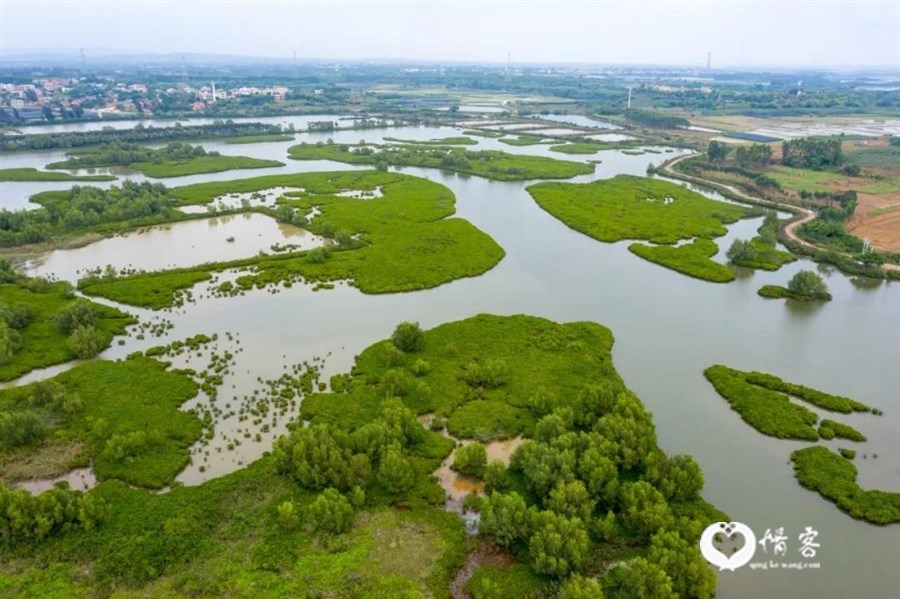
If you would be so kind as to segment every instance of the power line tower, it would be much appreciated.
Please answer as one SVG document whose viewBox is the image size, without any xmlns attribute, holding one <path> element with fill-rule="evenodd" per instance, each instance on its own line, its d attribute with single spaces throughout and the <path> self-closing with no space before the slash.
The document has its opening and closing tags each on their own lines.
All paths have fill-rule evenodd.
<svg viewBox="0 0 900 599">
<path fill-rule="evenodd" d="M 81 70 L 84 71 L 85 69 L 85 61 L 86 63 L 85 54 L 85 50 L 82 46 L 82 48 L 80 48 L 80 58 Z"/>
<path fill-rule="evenodd" d="M 631 109 L 632 91 L 632 86 L 628 86 L 627 88 L 628 90 L 627 109 Z"/>
<path fill-rule="evenodd" d="M 707 54 L 707 58 L 706 67 L 707 70 L 711 70 L 711 62 L 712 54 L 710 50 Z"/>
</svg>

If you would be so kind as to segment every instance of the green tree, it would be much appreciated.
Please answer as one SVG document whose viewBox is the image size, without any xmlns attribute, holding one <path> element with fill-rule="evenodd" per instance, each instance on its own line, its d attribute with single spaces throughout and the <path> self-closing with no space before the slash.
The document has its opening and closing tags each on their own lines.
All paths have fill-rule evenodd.
<svg viewBox="0 0 900 599">
<path fill-rule="evenodd" d="M 492 460 L 487 465 L 484 472 L 483 479 L 486 485 L 486 491 L 490 493 L 501 491 L 507 488 L 509 484 L 509 474 L 506 466 L 501 460 Z"/>
<path fill-rule="evenodd" d="M 616 568 L 616 577 L 620 596 L 630 599 L 679 599 L 673 589 L 672 581 L 663 569 L 643 558 L 639 557 Z"/>
<path fill-rule="evenodd" d="M 572 518 L 579 518 L 586 521 L 591 517 L 596 503 L 591 497 L 584 483 L 580 480 L 562 484 L 554 488 L 545 500 L 545 507 L 559 514 Z"/>
<path fill-rule="evenodd" d="M 715 141 L 710 141 L 706 154 L 710 161 L 715 162 L 722 162 L 726 157 L 730 150 L 730 149 L 726 143 Z"/>
<path fill-rule="evenodd" d="M 451 467 L 454 470 L 463 474 L 479 477 L 483 477 L 487 461 L 487 456 L 485 447 L 482 443 L 476 442 L 472 442 L 456 449 L 454 461 Z"/>
<path fill-rule="evenodd" d="M 61 309 L 55 317 L 54 322 L 57 328 L 64 333 L 71 333 L 79 327 L 90 327 L 95 325 L 96 321 L 96 317 L 89 303 L 82 299 L 77 299 Z"/>
<path fill-rule="evenodd" d="M 103 349 L 104 345 L 102 337 L 95 327 L 91 326 L 78 326 L 72 332 L 67 341 L 67 346 L 77 358 L 87 358 L 95 356 Z"/>
<path fill-rule="evenodd" d="M 698 498 L 704 483 L 702 471 L 694 459 L 688 455 L 677 455 L 668 457 L 661 451 L 652 454 L 647 460 L 644 478 L 660 490 L 667 500 L 679 502 L 688 501 Z"/>
<path fill-rule="evenodd" d="M 671 580 L 673 591 L 677 597 L 696 599 L 709 599 L 715 595 L 716 587 L 716 574 L 703 557 L 695 543 L 689 543 L 673 531 L 661 531 L 652 537 L 647 559 L 664 570 Z"/>
<path fill-rule="evenodd" d="M 623 514 L 627 523 L 637 534 L 648 538 L 672 522 L 672 515 L 664 496 L 655 488 L 644 480 L 634 483 L 627 483 L 622 486 L 622 496 Z"/>
<path fill-rule="evenodd" d="M 354 517 L 354 509 L 348 500 L 335 489 L 329 488 L 320 493 L 308 509 L 309 520 L 314 531 L 321 534 L 340 534 L 346 532 L 351 528 Z"/>
<path fill-rule="evenodd" d="M 583 521 L 576 518 L 567 518 L 550 511 L 544 511 L 535 515 L 534 531 L 529 540 L 529 555 L 533 568 L 538 573 L 556 577 L 563 577 L 581 570 L 585 565 L 590 554 L 590 541 Z"/>
<path fill-rule="evenodd" d="M 19 347 L 20 339 L 19 333 L 8 326 L 6 322 L 0 321 L 0 364 L 4 364 L 8 363 L 13 359 L 15 352 Z"/>
<path fill-rule="evenodd" d="M 828 293 L 827 287 L 822 278 L 817 273 L 807 270 L 803 270 L 795 274 L 789 281 L 787 286 L 789 290 L 800 295 L 811 296 L 823 295 Z"/>
<path fill-rule="evenodd" d="M 420 352 L 424 345 L 424 335 L 418 323 L 408 322 L 403 322 L 398 324 L 393 333 L 391 339 L 394 345 L 399 349 L 405 352 Z"/>
<path fill-rule="evenodd" d="M 293 530 L 299 526 L 299 516 L 295 505 L 292 501 L 288 500 L 278 505 L 277 510 L 279 523 L 285 528 L 289 530 Z"/>
<path fill-rule="evenodd" d="M 503 547 L 509 547 L 523 540 L 528 536 L 529 528 L 529 518 L 528 509 L 524 500 L 519 494 L 513 492 L 508 494 L 500 493 L 494 493 L 483 501 L 481 508 L 481 517 L 479 521 L 479 530 L 481 534 L 491 538 L 494 542 Z"/>
<path fill-rule="evenodd" d="M 726 257 L 733 263 L 738 264 L 744 264 L 751 262 L 757 258 L 758 253 L 751 241 L 746 240 L 736 239 L 732 244 L 726 253 Z"/>
<path fill-rule="evenodd" d="M 379 466 L 378 475 L 378 479 L 390 493 L 396 494 L 400 494 L 406 491 L 412 487 L 415 481 L 415 473 L 408 459 L 404 457 L 400 448 L 398 445 L 393 445 L 387 448 Z"/>
<path fill-rule="evenodd" d="M 578 575 L 574 575 L 559 587 L 557 595 L 557 599 L 603 599 L 605 595 L 599 582 L 593 578 L 589 578 Z"/>
</svg>

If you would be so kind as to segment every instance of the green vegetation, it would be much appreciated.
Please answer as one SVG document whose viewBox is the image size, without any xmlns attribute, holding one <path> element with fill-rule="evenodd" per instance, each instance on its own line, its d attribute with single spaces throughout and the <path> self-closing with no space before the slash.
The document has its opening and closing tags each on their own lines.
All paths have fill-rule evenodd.
<svg viewBox="0 0 900 599">
<path fill-rule="evenodd" d="M 731 263 L 746 267 L 773 271 L 778 269 L 783 265 L 797 260 L 797 258 L 788 252 L 778 250 L 775 246 L 780 223 L 776 213 L 770 211 L 766 215 L 763 223 L 758 230 L 759 235 L 751 240 L 735 240 L 726 255 Z"/>
<path fill-rule="evenodd" d="M 757 292 L 760 296 L 772 299 L 790 299 L 798 301 L 827 301 L 832 299 L 822 278 L 817 274 L 811 271 L 799 271 L 790 280 L 787 287 L 772 285 L 765 285 Z"/>
<path fill-rule="evenodd" d="M 497 132 L 481 130 L 464 130 L 463 133 L 467 135 L 482 137 L 487 138 L 497 138 L 501 137 L 506 134 L 502 132 Z"/>
<path fill-rule="evenodd" d="M 836 437 L 857 442 L 865 442 L 866 438 L 862 433 L 850 426 L 845 424 L 828 419 L 823 419 L 820 423 L 818 433 L 822 439 L 829 440 Z"/>
<path fill-rule="evenodd" d="M 463 474 L 479 477 L 483 477 L 485 469 L 487 465 L 487 456 L 484 444 L 476 441 L 457 448 L 452 466 L 452 469 Z"/>
<path fill-rule="evenodd" d="M 867 147 L 859 145 L 848 149 L 846 153 L 847 158 L 854 164 L 856 164 L 863 168 L 897 170 L 900 163 L 900 145 L 892 144 L 882 147 Z"/>
<path fill-rule="evenodd" d="M 161 149 L 152 149 L 130 144 L 115 142 L 107 146 L 77 151 L 67 160 L 46 165 L 51 169 L 67 169 L 90 168 L 108 166 L 124 166 L 141 171 L 149 177 L 155 178 L 174 177 L 205 173 L 211 173 L 237 169 L 246 169 L 284 166 L 283 162 L 239 156 L 224 156 L 216 152 L 206 152 L 202 146 L 191 146 L 185 143 L 171 143 Z"/>
<path fill-rule="evenodd" d="M 615 144 L 605 144 L 601 142 L 594 143 L 590 142 L 581 141 L 579 142 L 573 142 L 565 144 L 551 146 L 548 150 L 556 152 L 570 154 L 586 154 L 590 155 L 595 154 L 601 150 L 615 147 Z"/>
<path fill-rule="evenodd" d="M 625 118 L 639 125 L 646 127 L 673 129 L 680 127 L 686 127 L 691 124 L 687 119 L 664 113 L 638 109 L 628 109 L 625 113 Z"/>
<path fill-rule="evenodd" d="M 225 143 L 230 144 L 246 144 L 272 142 L 280 142 L 293 141 L 296 137 L 293 135 L 275 134 L 262 134 L 260 135 L 252 135 L 233 138 L 225 140 Z"/>
<path fill-rule="evenodd" d="M 24 490 L 13 490 L 0 483 L 0 546 L 13 542 L 41 540 L 47 537 L 78 528 L 90 530 L 102 522 L 106 515 L 106 503 L 96 500 L 93 496 L 62 488 L 51 489 L 36 497 Z"/>
<path fill-rule="evenodd" d="M 116 481 L 105 482 L 85 496 L 106 507 L 100 524 L 87 530 L 67 529 L 40 542 L 18 543 L 3 547 L 6 559 L 0 569 L 0 594 L 15 596 L 43 594 L 65 596 L 117 593 L 163 596 L 193 596 L 212 597 L 266 593 L 272 596 L 406 597 L 427 596 L 447 598 L 449 583 L 464 556 L 466 537 L 458 516 L 425 506 L 403 511 L 383 507 L 385 502 L 366 496 L 365 505 L 358 507 L 350 531 L 336 536 L 309 526 L 318 495 L 276 472 L 273 458 L 265 458 L 244 469 L 195 487 L 175 488 L 164 494 L 141 492 Z M 41 566 L 51 560 L 53 567 Z"/>
<path fill-rule="evenodd" d="M 842 150 L 842 139 L 838 137 L 822 138 L 807 137 L 783 141 L 782 146 L 782 162 L 785 166 L 794 167 L 810 168 L 818 170 L 840 166 L 844 161 L 844 156 Z"/>
<path fill-rule="evenodd" d="M 236 123 L 230 120 L 222 121 L 218 120 L 208 125 L 184 125 L 177 123 L 171 127 L 156 127 L 139 124 L 130 129 L 103 128 L 90 131 L 21 135 L 4 135 L 0 143 L 0 149 L 5 151 L 16 150 L 37 150 L 59 148 L 67 149 L 106 144 L 117 142 L 124 143 L 157 142 L 173 140 L 231 138 L 255 135 L 282 134 L 282 128 L 277 125 L 255 122 Z"/>
<path fill-rule="evenodd" d="M 301 417 L 312 422 L 308 430 L 321 431 L 328 424 L 353 431 L 346 442 L 337 434 L 338 451 L 324 450 L 325 440 L 285 452 L 296 467 L 300 455 L 306 456 L 297 472 L 316 481 L 319 473 L 337 473 L 337 481 L 347 488 L 356 482 L 340 473 L 350 464 L 364 461 L 339 447 L 368 447 L 376 437 L 371 420 L 388 419 L 395 434 L 415 449 L 424 443 L 411 413 L 450 414 L 451 429 L 454 415 L 474 404 L 470 419 L 486 413 L 486 404 L 505 405 L 540 419 L 531 438 L 514 453 L 508 472 L 498 461 L 488 466 L 483 445 L 477 442 L 458 447 L 454 463 L 459 472 L 493 479 L 489 496 L 473 504 L 481 513 L 481 533 L 499 546 L 509 549 L 521 562 L 494 580 L 489 567 L 473 577 L 468 586 L 476 596 L 490 597 L 507 588 L 522 594 L 547 585 L 547 578 L 567 579 L 574 573 L 598 574 L 610 563 L 645 547 L 684 597 L 712 597 L 716 579 L 694 545 L 705 524 L 723 516 L 698 497 L 704 481 L 695 462 L 686 456 L 666 456 L 657 448 L 651 417 L 625 388 L 610 362 L 612 337 L 607 329 L 592 323 L 555 324 L 535 317 L 481 315 L 424 332 L 424 340 L 415 353 L 401 352 L 393 342 L 380 342 L 363 351 L 338 393 L 311 395 L 301 405 Z M 293 436 L 308 438 L 321 433 L 296 431 Z M 371 471 L 362 465 L 349 471 Z M 415 364 L 428 363 L 427 373 Z M 677 552 L 679 560 L 663 557 Z M 405 469 L 400 461 L 392 471 Z M 569 586 L 586 583 L 577 578 Z"/>
<path fill-rule="evenodd" d="M 111 181 L 117 178 L 111 175 L 84 175 L 78 176 L 64 173 L 41 171 L 34 168 L 7 168 L 5 169 L 0 169 L 0 182 L 7 181 Z"/>
<path fill-rule="evenodd" d="M 56 452 L 62 447 L 75 446 L 80 449 L 68 462 L 56 464 L 57 475 L 74 466 L 92 464 L 98 479 L 118 479 L 141 487 L 160 488 L 171 483 L 175 475 L 188 464 L 190 447 L 201 435 L 201 422 L 195 415 L 180 411 L 179 407 L 197 392 L 197 385 L 185 375 L 166 371 L 164 365 L 152 359 L 139 357 L 119 362 L 98 361 L 80 365 L 47 381 L 0 391 L 0 406 L 7 422 L 32 418 L 37 424 L 29 436 L 1 449 L 0 471 L 5 479 L 13 472 L 27 474 L 27 465 L 38 457 Z"/>
<path fill-rule="evenodd" d="M 716 201 L 671 182 L 624 175 L 620 175 L 611 179 L 582 184 L 557 183 L 553 182 L 535 184 L 527 188 L 537 203 L 545 210 L 576 230 L 604 242 L 614 242 L 626 239 L 643 239 L 654 243 L 669 244 L 693 237 L 711 238 L 727 233 L 724 224 L 734 222 L 748 214 L 748 208 Z"/>
<path fill-rule="evenodd" d="M 63 282 L 49 283 L 40 279 L 20 279 L 0 285 L 0 381 L 12 380 L 33 370 L 69 361 L 85 353 L 92 355 L 109 346 L 114 336 L 124 333 L 126 326 L 134 321 L 130 316 L 110 307 L 74 298 L 70 285 Z M 74 309 L 82 313 L 82 319 L 75 325 L 59 324 L 59 318 L 70 313 Z M 73 335 L 80 339 L 90 335 L 93 351 L 84 352 L 83 341 L 70 342 Z"/>
<path fill-rule="evenodd" d="M 400 139 L 391 137 L 384 137 L 384 141 L 397 142 L 406 144 L 427 145 L 477 145 L 478 141 L 464 136 L 452 136 L 450 137 L 427 140 L 428 141 Z"/>
<path fill-rule="evenodd" d="M 821 437 L 814 427 L 819 417 L 803 406 L 790 402 L 789 395 L 808 402 L 822 409 L 844 413 L 855 411 L 868 412 L 868 407 L 849 398 L 829 394 L 800 385 L 786 382 L 779 378 L 765 373 L 740 371 L 716 364 L 703 372 L 719 394 L 729 402 L 732 408 L 740 414 L 743 420 L 760 432 L 773 437 L 816 441 Z M 850 426 L 823 419 L 822 426 L 835 432 L 839 430 L 848 434 L 853 430 Z"/>
<path fill-rule="evenodd" d="M 310 426 L 298 426 L 275 443 L 272 454 L 244 469 L 195 487 L 175 488 L 161 496 L 135 490 L 118 481 L 106 481 L 83 497 L 102 508 L 98 522 L 63 521 L 44 538 L 0 539 L 6 556 L 0 590 L 3 594 L 41 593 L 86 594 L 92 589 L 116 589 L 116 593 L 208 596 L 239 595 L 251 588 L 275 595 L 379 597 L 448 596 L 450 582 L 465 561 L 466 535 L 458 515 L 441 510 L 445 497 L 432 474 L 452 450 L 455 442 L 420 426 L 414 412 L 432 410 L 445 413 L 485 395 L 543 416 L 533 440 L 525 441 L 514 455 L 506 479 L 512 487 L 471 503 L 481 514 L 481 533 L 519 560 L 494 581 L 489 568 L 474 577 L 468 587 L 479 596 L 490 597 L 501 591 L 526 595 L 558 578 L 566 598 L 599 588 L 621 593 L 648 580 L 602 575 L 610 564 L 638 555 L 681 597 L 711 598 L 716 578 L 695 545 L 706 524 L 727 518 L 698 497 L 704 480 L 694 461 L 684 456 L 667 456 L 657 448 L 651 417 L 622 383 L 611 363 L 612 334 L 594 323 L 556 324 L 539 318 L 479 316 L 423 332 L 421 348 L 406 354 L 388 339 L 361 353 L 339 392 L 306 397 L 300 407 Z M 106 394 L 123 395 L 121 388 L 92 392 L 89 381 L 110 381 L 99 372 L 81 372 L 74 387 L 60 375 L 58 381 L 84 401 L 84 410 L 104 408 L 109 427 L 142 422 L 147 438 L 161 421 L 160 401 L 143 403 L 144 413 L 132 414 L 129 405 L 107 404 Z M 132 361 L 86 365 L 98 368 L 126 368 L 133 361 L 135 372 L 121 373 L 136 388 L 154 388 L 139 373 L 158 381 L 163 367 L 146 357 Z M 112 435 L 100 455 L 129 456 L 138 434 L 122 430 Z M 484 466 L 484 447 L 474 443 L 460 449 L 460 466 L 475 474 Z M 130 471 L 146 474 L 149 453 L 136 456 Z"/>
<path fill-rule="evenodd" d="M 631 244 L 628 249 L 633 253 L 647 260 L 695 278 L 712 282 L 724 283 L 734 280 L 734 274 L 731 269 L 710 259 L 719 251 L 716 243 L 708 239 L 698 239 L 691 243 L 675 247 L 669 246 L 650 246 L 638 243 Z"/>
<path fill-rule="evenodd" d="M 523 134 L 515 137 L 508 137 L 500 139 L 498 141 L 505 144 L 513 146 L 528 146 L 542 144 L 553 143 L 552 141 L 546 140 L 538 135 Z"/>
<path fill-rule="evenodd" d="M 595 165 L 557 160 L 538 156 L 515 155 L 496 151 L 476 151 L 442 147 L 433 147 L 418 145 L 391 146 L 363 145 L 351 146 L 340 144 L 303 144 L 289 147 L 290 158 L 305 160 L 331 160 L 353 164 L 363 164 L 387 167 L 388 165 L 438 168 L 505 181 L 533 179 L 563 179 L 593 172 Z"/>
<path fill-rule="evenodd" d="M 795 451 L 791 454 L 796 478 L 801 485 L 817 492 L 823 497 L 836 503 L 837 507 L 855 518 L 864 520 L 873 524 L 884 525 L 900 522 L 900 493 L 875 490 L 864 491 L 856 483 L 857 469 L 850 461 L 821 446 L 816 446 Z"/>
<path fill-rule="evenodd" d="M 32 196 L 31 201 L 40 205 L 40 209 L 15 211 L 0 210 L 0 247 L 12 247 L 42 242 L 68 235 L 77 235 L 93 231 L 110 232 L 130 227 L 183 219 L 187 216 L 174 209 L 176 200 L 162 184 L 123 182 L 121 187 L 113 186 L 105 190 L 93 187 L 74 186 L 69 191 L 46 191 Z"/>
<path fill-rule="evenodd" d="M 834 184 L 846 181 L 848 176 L 843 173 L 774 165 L 767 170 L 767 174 L 777 181 L 784 189 L 799 193 L 803 192 L 814 193 L 832 193 L 835 189 Z M 861 193 L 880 194 L 892 193 L 900 190 L 900 183 L 891 178 L 880 179 L 872 178 L 857 186 L 854 190 Z"/>
<path fill-rule="evenodd" d="M 470 579 L 467 588 L 475 599 L 485 599 L 524 597 L 539 591 L 550 584 L 550 580 L 535 573 L 531 568 L 524 564 L 514 563 L 505 568 L 501 568 L 492 564 L 483 565 L 476 570 Z"/>
<path fill-rule="evenodd" d="M 458 278 L 476 276 L 492 268 L 503 256 L 503 250 L 489 237 L 463 219 L 449 218 L 454 212 L 454 196 L 447 188 L 429 181 L 399 174 L 370 171 L 349 171 L 267 176 L 233 181 L 203 183 L 173 189 L 172 194 L 180 198 L 182 204 L 203 204 L 224 193 L 256 191 L 277 186 L 303 187 L 306 191 L 279 201 L 298 223 L 316 205 L 322 213 L 305 226 L 315 233 L 339 239 L 341 231 L 359 234 L 358 241 L 345 234 L 350 243 L 332 246 L 332 251 L 315 250 L 257 257 L 184 269 L 101 280 L 85 279 L 79 285 L 83 292 L 130 304 L 157 308 L 174 304 L 177 292 L 211 276 L 211 272 L 234 268 L 253 268 L 236 280 L 236 288 L 246 289 L 284 282 L 349 280 L 365 293 L 390 293 L 430 288 Z M 347 190 L 373 190 L 380 187 L 383 195 L 377 198 L 360 199 L 335 195 Z"/>
</svg>

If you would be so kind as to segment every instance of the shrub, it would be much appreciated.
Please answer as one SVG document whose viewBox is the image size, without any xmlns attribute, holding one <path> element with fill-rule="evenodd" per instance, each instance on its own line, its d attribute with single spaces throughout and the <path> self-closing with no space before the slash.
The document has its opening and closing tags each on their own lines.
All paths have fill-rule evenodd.
<svg viewBox="0 0 900 599">
<path fill-rule="evenodd" d="M 478 442 L 473 442 L 457 448 L 454 461 L 452 465 L 452 469 L 463 474 L 482 477 L 484 474 L 487 463 L 487 456 L 485 446 Z"/>
<path fill-rule="evenodd" d="M 398 324 L 393 333 L 391 339 L 394 345 L 399 349 L 405 352 L 418 352 L 423 348 L 424 342 L 424 335 L 418 323 L 408 322 L 403 322 Z"/>
<path fill-rule="evenodd" d="M 823 295 L 828 293 L 827 287 L 821 277 L 815 272 L 805 270 L 797 272 L 790 280 L 787 286 L 789 290 L 800 295 L 811 296 Z"/>
<path fill-rule="evenodd" d="M 55 325 L 62 333 L 71 333 L 79 327 L 92 327 L 96 322 L 96 317 L 89 303 L 83 299 L 78 299 L 60 310 L 57 314 L 54 320 Z"/>
<path fill-rule="evenodd" d="M 340 534 L 348 531 L 352 526 L 354 515 L 354 508 L 343 495 L 333 488 L 328 488 L 316 498 L 309 508 L 308 512 L 310 523 L 314 531 L 321 534 Z"/>
<path fill-rule="evenodd" d="M 95 356 L 102 350 L 104 345 L 100 333 L 92 326 L 79 326 L 73 330 L 67 341 L 67 346 L 77 358 L 89 358 Z"/>
</svg>

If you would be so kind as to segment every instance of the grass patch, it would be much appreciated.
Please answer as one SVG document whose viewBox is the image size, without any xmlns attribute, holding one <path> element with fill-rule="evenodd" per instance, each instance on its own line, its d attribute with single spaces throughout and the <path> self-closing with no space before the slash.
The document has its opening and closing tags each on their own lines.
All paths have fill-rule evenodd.
<svg viewBox="0 0 900 599">
<path fill-rule="evenodd" d="M 816 441 L 820 438 L 814 426 L 818 419 L 815 413 L 804 407 L 791 402 L 786 395 L 751 384 L 747 380 L 747 373 L 719 365 L 706 368 L 704 374 L 722 397 L 726 399 L 734 410 L 738 412 L 744 421 L 761 433 L 778 438 L 786 438 L 812 441 Z"/>
<path fill-rule="evenodd" d="M 487 138 L 498 138 L 503 137 L 504 133 L 502 132 L 497 132 L 481 130 L 464 130 L 463 133 L 467 135 L 482 137 Z"/>
<path fill-rule="evenodd" d="M 467 589 L 475 599 L 516 598 L 530 596 L 530 594 L 537 593 L 551 584 L 549 580 L 536 574 L 527 564 L 515 563 L 505 568 L 492 564 L 487 564 L 480 567 L 474 572 L 467 585 Z"/>
<path fill-rule="evenodd" d="M 887 145 L 883 147 L 877 148 L 857 146 L 845 149 L 845 153 L 849 162 L 858 165 L 863 168 L 868 168 L 890 170 L 898 170 L 900 163 L 900 146 L 894 145 Z"/>
<path fill-rule="evenodd" d="M 115 593 L 146 596 L 251 596 L 419 597 L 449 598 L 447 587 L 464 554 L 466 539 L 460 518 L 433 507 L 399 511 L 376 505 L 364 508 L 357 516 L 349 533 L 328 539 L 317 539 L 304 528 L 289 529 L 278 520 L 278 506 L 291 501 L 303 512 L 315 496 L 275 473 L 271 459 L 265 458 L 244 469 L 196 487 L 178 488 L 160 495 L 135 490 L 115 481 L 103 483 L 90 494 L 109 505 L 109 516 L 103 524 L 91 530 L 60 535 L 40 545 L 13 547 L 0 567 L 0 594 L 12 596 L 76 596 Z"/>
<path fill-rule="evenodd" d="M 626 239 L 640 239 L 662 244 L 670 244 L 693 237 L 713 238 L 727 233 L 724 223 L 732 223 L 750 214 L 747 208 L 709 199 L 702 195 L 670 182 L 626 175 L 620 175 L 611 179 L 582 184 L 546 182 L 529 186 L 527 190 L 542 208 L 572 228 L 601 241 L 614 242 Z"/>
<path fill-rule="evenodd" d="M 167 371 L 161 362 L 146 358 L 137 358 L 117 362 L 97 361 L 81 365 L 51 378 L 82 404 L 78 410 L 74 408 L 64 418 L 33 406 L 34 384 L 0 391 L 0 406 L 9 414 L 37 409 L 49 430 L 47 440 L 51 445 L 84 444 L 84 455 L 91 461 L 99 479 L 118 479 L 140 487 L 159 488 L 171 483 L 177 473 L 188 464 L 190 447 L 201 435 L 201 422 L 195 415 L 180 411 L 178 407 L 197 393 L 197 385 L 185 375 Z M 4 460 L 4 469 L 13 468 L 17 462 Z M 34 453 L 40 452 L 40 442 L 34 446 Z M 29 453 L 20 451 L 19 460 Z"/>
<path fill-rule="evenodd" d="M 161 178 L 185 176 L 189 175 L 221 172 L 230 170 L 264 168 L 284 166 L 283 162 L 240 156 L 223 156 L 207 156 L 178 160 L 170 160 L 159 163 L 132 163 L 130 167 L 141 171 L 147 176 L 153 178 Z"/>
<path fill-rule="evenodd" d="M 793 291 L 785 287 L 776 285 L 764 285 L 757 292 L 759 296 L 769 299 L 788 299 L 798 301 L 828 301 L 833 298 L 829 293 L 825 293 L 812 295 L 801 294 Z"/>
<path fill-rule="evenodd" d="M 581 154 L 592 155 L 602 150 L 618 149 L 623 147 L 623 143 L 613 142 L 591 141 L 577 141 L 559 145 L 552 146 L 548 149 L 551 151 L 569 154 Z M 629 145 L 625 144 L 626 148 Z"/>
<path fill-rule="evenodd" d="M 515 137 L 508 137 L 497 140 L 500 142 L 512 146 L 528 146 L 553 143 L 552 141 L 548 141 L 541 137 L 536 135 L 520 135 Z"/>
<path fill-rule="evenodd" d="M 835 503 L 839 508 L 854 518 L 864 520 L 873 524 L 884 525 L 900 522 L 900 493 L 875 490 L 862 490 L 856 482 L 857 469 L 851 462 L 820 445 L 795 451 L 791 454 L 796 478 L 801 485 L 817 492 L 823 497 Z"/>
<path fill-rule="evenodd" d="M 706 281 L 721 283 L 732 281 L 735 277 L 731 269 L 710 259 L 719 251 L 715 242 L 707 239 L 699 239 L 691 243 L 677 247 L 667 246 L 650 246 L 638 243 L 631 244 L 628 249 L 634 254 L 647 260 L 689 276 Z"/>
<path fill-rule="evenodd" d="M 778 182 L 782 188 L 797 193 L 803 190 L 810 192 L 830 192 L 835 191 L 833 185 L 847 180 L 848 176 L 840 173 L 774 165 L 765 172 Z M 887 178 L 885 179 L 869 179 L 854 190 L 858 192 L 879 195 L 900 191 L 900 182 Z"/>
<path fill-rule="evenodd" d="M 335 246 L 329 257 L 313 262 L 304 251 L 211 264 L 199 267 L 117 278 L 98 282 L 87 281 L 80 287 L 86 292 L 130 304 L 158 308 L 174 304 L 177 292 L 209 277 L 211 272 L 234 268 L 253 269 L 237 279 L 237 288 L 246 289 L 284 282 L 349 280 L 364 293 L 392 293 L 430 288 L 460 278 L 480 275 L 494 266 L 505 253 L 492 239 L 465 220 L 453 218 L 455 198 L 447 187 L 422 179 L 399 174 L 370 171 L 351 171 L 278 175 L 231 181 L 205 183 L 172 189 L 184 204 L 203 204 L 224 193 L 257 191 L 277 186 L 303 187 L 306 191 L 280 201 L 283 205 L 294 209 L 296 214 L 307 214 L 315 205 L 321 212 L 308 227 L 311 231 L 328 236 L 342 230 L 360 237 L 346 246 Z M 371 199 L 359 199 L 334 195 L 346 190 L 373 190 L 380 186 L 383 196 Z"/>
<path fill-rule="evenodd" d="M 531 437 L 536 421 L 535 415 L 528 410 L 515 407 L 502 400 L 473 400 L 464 404 L 453 412 L 450 416 L 447 423 L 448 430 L 454 437 L 476 439 L 483 441 L 511 438 L 520 434 Z"/>
<path fill-rule="evenodd" d="M 226 140 L 225 143 L 230 144 L 246 144 L 272 142 L 280 142 L 293 141 L 296 137 L 293 135 L 275 134 L 264 134 L 262 135 L 252 135 L 239 137 Z"/>
<path fill-rule="evenodd" d="M 818 419 L 815 413 L 803 406 L 791 402 L 788 395 L 798 398 L 826 410 L 844 413 L 869 411 L 868 406 L 846 397 L 833 395 L 811 388 L 787 382 L 775 376 L 766 373 L 741 371 L 717 364 L 703 371 L 716 390 L 746 422 L 762 433 L 773 437 L 815 441 L 821 438 L 830 438 L 836 435 L 836 431 L 849 435 L 862 435 L 850 427 L 830 420 L 823 420 L 818 433 L 814 427 Z M 827 431 L 821 435 L 823 426 Z"/>
<path fill-rule="evenodd" d="M 34 168 L 8 168 L 4 169 L 0 169 L 0 182 L 9 181 L 111 181 L 117 178 L 111 175 L 74 175 L 67 173 L 41 171 Z"/>
<path fill-rule="evenodd" d="M 501 317 L 483 314 L 472 318 L 440 326 L 425 332 L 424 349 L 414 354 L 398 353 L 389 342 L 375 343 L 358 356 L 346 393 L 323 394 L 305 399 L 301 407 L 303 418 L 312 420 L 338 418 L 343 426 L 358 426 L 370 420 L 384 396 L 397 395 L 416 413 L 434 412 L 450 416 L 449 429 L 463 437 L 476 437 L 483 432 L 495 438 L 510 437 L 530 429 L 537 418 L 530 401 L 540 389 L 547 394 L 551 405 L 576 396 L 586 383 L 598 383 L 604 379 L 602 365 L 611 365 L 612 333 L 598 324 L 582 322 L 560 325 L 544 319 L 527 316 Z M 503 366 L 505 383 L 486 386 L 466 373 L 488 360 Z M 419 359 L 430 365 L 426 373 L 416 378 L 414 370 Z"/>
<path fill-rule="evenodd" d="M 42 368 L 74 360 L 76 356 L 67 344 L 68 334 L 61 331 L 55 326 L 54 317 L 63 309 L 77 300 L 70 293 L 70 286 L 65 283 L 40 284 L 23 282 L 0 285 L 0 304 L 8 306 L 27 306 L 30 313 L 27 324 L 18 331 L 19 343 L 10 360 L 4 364 L 0 364 L 0 381 L 12 380 L 38 368 Z M 136 321 L 132 317 L 114 308 L 91 302 L 90 306 L 96 318 L 95 327 L 97 331 L 100 347 L 105 348 L 109 346 L 114 336 L 124 333 L 127 325 Z"/>
<path fill-rule="evenodd" d="M 563 179 L 594 172 L 594 165 L 558 160 L 536 156 L 514 155 L 492 150 L 474 151 L 443 147 L 433 147 L 418 145 L 390 146 L 351 146 L 340 144 L 298 144 L 289 148 L 290 158 L 304 160 L 331 160 L 353 164 L 409 166 L 441 169 L 506 181 L 534 179 Z"/>
<path fill-rule="evenodd" d="M 449 137 L 428 140 L 427 141 L 402 139 L 391 137 L 385 137 L 384 141 L 397 142 L 406 144 L 427 145 L 477 145 L 478 141 L 464 136 L 453 136 Z"/>
<path fill-rule="evenodd" d="M 854 428 L 848 425 L 828 419 L 823 419 L 820 423 L 818 432 L 822 439 L 830 440 L 836 437 L 857 442 L 865 442 L 866 438 L 863 434 Z"/>
</svg>

